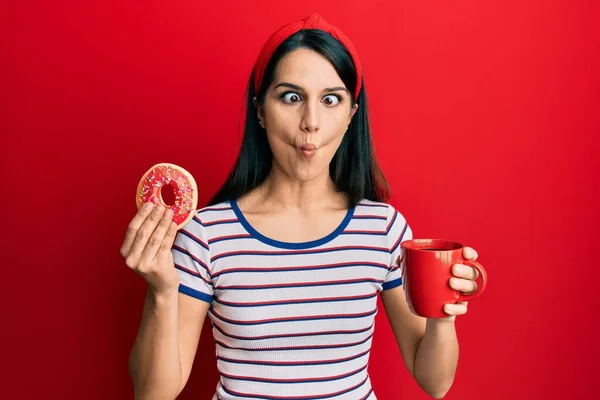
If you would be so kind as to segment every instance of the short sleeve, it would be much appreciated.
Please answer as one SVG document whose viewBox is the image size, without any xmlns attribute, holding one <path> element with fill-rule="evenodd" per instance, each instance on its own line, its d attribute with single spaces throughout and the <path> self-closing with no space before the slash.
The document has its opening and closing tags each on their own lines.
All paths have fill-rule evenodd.
<svg viewBox="0 0 600 400">
<path fill-rule="evenodd" d="M 403 255 L 403 251 L 400 245 L 403 241 L 412 239 L 412 230 L 403 216 L 392 206 L 388 205 L 387 221 L 386 228 L 386 235 L 390 259 L 389 257 L 388 270 L 383 285 L 383 290 L 390 289 L 402 285 L 402 273 L 401 262 Z"/>
<path fill-rule="evenodd" d="M 210 251 L 205 228 L 202 224 L 200 219 L 196 216 L 181 229 L 177 233 L 172 250 L 174 263 L 180 277 L 180 282 L 179 291 L 203 301 L 211 303 L 213 299 L 214 291 L 210 269 Z"/>
</svg>

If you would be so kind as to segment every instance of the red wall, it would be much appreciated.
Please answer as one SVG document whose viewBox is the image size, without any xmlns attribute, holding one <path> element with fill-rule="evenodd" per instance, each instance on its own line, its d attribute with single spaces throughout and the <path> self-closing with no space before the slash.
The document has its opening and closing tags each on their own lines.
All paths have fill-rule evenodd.
<svg viewBox="0 0 600 400">
<path fill-rule="evenodd" d="M 487 294 L 471 303 L 469 313 L 457 321 L 462 354 L 456 381 L 447 399 L 585 399 L 597 389 L 599 274 L 595 254 L 599 221 L 600 48 L 597 1 L 428 1 L 260 2 L 142 1 L 21 1 L 3 2 L 0 11 L 0 115 L 3 222 L 1 291 L 2 306 L 0 398 L 131 399 L 127 360 L 140 318 L 145 283 L 126 268 L 118 252 L 127 223 L 135 213 L 134 192 L 140 175 L 152 164 L 166 160 L 183 166 L 196 175 L 203 204 L 226 176 L 239 142 L 237 127 L 245 82 L 262 42 L 279 25 L 317 11 L 352 37 L 364 61 L 377 152 L 394 191 L 392 202 L 408 218 L 417 236 L 436 236 L 460 240 L 476 248 L 490 275 Z M 427 399 L 407 374 L 381 308 L 370 370 L 379 399 Z M 209 399 L 215 387 L 214 347 L 207 329 L 183 399 Z"/>
</svg>

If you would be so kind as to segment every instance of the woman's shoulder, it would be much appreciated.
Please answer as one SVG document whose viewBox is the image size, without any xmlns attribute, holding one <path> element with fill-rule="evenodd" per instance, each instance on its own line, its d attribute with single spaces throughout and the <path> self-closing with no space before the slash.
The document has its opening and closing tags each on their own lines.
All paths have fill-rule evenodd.
<svg viewBox="0 0 600 400">
<path fill-rule="evenodd" d="M 392 203 L 362 199 L 357 205 L 354 214 L 360 217 L 361 215 L 365 218 L 375 218 L 380 220 L 382 224 L 386 224 L 383 228 L 387 235 L 395 235 L 398 231 L 403 232 L 410 228 L 407 220 L 403 214 Z"/>
<path fill-rule="evenodd" d="M 207 222 L 213 222 L 220 219 L 234 215 L 234 210 L 231 201 L 225 201 L 218 203 L 203 207 L 196 210 L 196 218 L 204 223 Z"/>
<path fill-rule="evenodd" d="M 230 202 L 223 202 L 216 204 L 203 207 L 196 210 L 193 216 L 186 225 L 181 228 L 181 233 L 188 236 L 192 236 L 206 241 L 210 240 L 214 235 L 218 236 L 228 224 L 237 221 L 237 218 Z"/>
<path fill-rule="evenodd" d="M 402 216 L 398 210 L 391 204 L 386 202 L 369 200 L 367 199 L 363 199 L 357 203 L 355 210 L 355 215 L 368 214 L 381 217 L 385 216 L 388 221 L 397 216 Z"/>
<path fill-rule="evenodd" d="M 193 217 L 185 227 L 186 229 L 199 230 L 201 231 L 213 226 L 218 225 L 220 221 L 229 221 L 236 218 L 234 211 L 230 202 L 223 202 L 216 204 L 203 207 L 196 210 Z"/>
<path fill-rule="evenodd" d="M 354 214 L 358 220 L 369 220 L 370 229 L 376 231 L 384 233 L 390 249 L 396 249 L 402 238 L 406 237 L 406 233 L 410 230 L 408 223 L 404 216 L 391 204 L 386 202 L 367 200 L 363 199 L 357 203 Z"/>
<path fill-rule="evenodd" d="M 382 224 L 386 224 L 382 228 L 388 241 L 388 243 L 392 252 L 397 249 L 401 241 L 412 238 L 412 230 L 407 220 L 403 214 L 397 210 L 395 206 L 389 203 L 366 200 L 362 200 L 357 205 L 357 211 L 360 215 L 366 210 L 374 217 L 379 216 Z"/>
</svg>

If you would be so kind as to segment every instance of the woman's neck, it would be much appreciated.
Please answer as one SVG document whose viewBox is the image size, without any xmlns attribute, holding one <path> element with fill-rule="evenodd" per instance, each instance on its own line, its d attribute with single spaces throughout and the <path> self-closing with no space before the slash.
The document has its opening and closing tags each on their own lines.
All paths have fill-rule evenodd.
<svg viewBox="0 0 600 400">
<path fill-rule="evenodd" d="M 306 211 L 326 208 L 347 209 L 347 198 L 345 194 L 337 191 L 335 184 L 329 175 L 328 171 L 309 181 L 302 181 L 289 176 L 278 166 L 274 163 L 273 168 L 263 183 L 245 197 L 244 202 L 246 206 L 253 208 L 257 206 L 261 208 L 266 207 L 272 207 L 303 210 Z"/>
</svg>

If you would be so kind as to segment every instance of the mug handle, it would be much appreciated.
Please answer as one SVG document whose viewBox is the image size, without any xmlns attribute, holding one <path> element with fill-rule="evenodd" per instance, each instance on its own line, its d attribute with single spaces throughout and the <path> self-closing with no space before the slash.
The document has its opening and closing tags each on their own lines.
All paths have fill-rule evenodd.
<svg viewBox="0 0 600 400">
<path fill-rule="evenodd" d="M 484 291 L 487 285 L 487 275 L 486 271 L 482 265 L 476 261 L 464 260 L 462 264 L 469 266 L 476 269 L 480 273 L 476 281 L 477 285 L 477 289 L 470 294 L 464 294 L 460 292 L 459 293 L 458 301 L 468 301 L 476 298 L 480 296 Z"/>
</svg>

